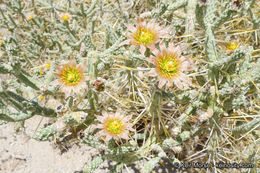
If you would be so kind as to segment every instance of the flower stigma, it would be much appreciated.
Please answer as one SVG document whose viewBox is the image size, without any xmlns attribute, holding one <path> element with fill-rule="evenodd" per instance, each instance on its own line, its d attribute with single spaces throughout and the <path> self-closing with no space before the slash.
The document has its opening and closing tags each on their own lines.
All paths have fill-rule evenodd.
<svg viewBox="0 0 260 173">
<path fill-rule="evenodd" d="M 155 32 L 149 29 L 145 28 L 139 28 L 137 32 L 135 37 L 136 41 L 140 44 L 145 44 L 145 45 L 150 43 L 154 41 L 155 37 Z"/>
<path fill-rule="evenodd" d="M 64 69 L 62 76 L 62 78 L 63 82 L 69 85 L 77 85 L 79 82 L 81 78 L 81 75 L 79 71 L 75 68 L 67 67 L 69 68 Z"/>
<path fill-rule="evenodd" d="M 160 58 L 158 62 L 159 66 L 159 70 L 163 73 L 162 74 L 168 77 L 172 77 L 176 75 L 177 73 L 178 75 L 179 69 L 179 63 L 176 59 L 175 57 L 169 56 L 165 56 L 161 58 Z"/>
<path fill-rule="evenodd" d="M 111 133 L 114 134 L 120 134 L 123 130 L 123 124 L 121 120 L 117 118 L 110 118 L 105 125 L 106 130 Z"/>
</svg>

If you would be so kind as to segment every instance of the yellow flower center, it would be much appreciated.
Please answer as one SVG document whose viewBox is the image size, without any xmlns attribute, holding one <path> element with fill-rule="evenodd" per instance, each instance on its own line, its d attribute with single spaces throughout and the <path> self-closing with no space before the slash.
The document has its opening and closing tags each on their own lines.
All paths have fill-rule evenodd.
<svg viewBox="0 0 260 173">
<path fill-rule="evenodd" d="M 31 20 L 35 17 L 32 15 L 31 15 L 27 18 L 30 20 Z"/>
<path fill-rule="evenodd" d="M 39 96 L 40 101 L 42 101 L 44 98 L 44 96 L 42 95 Z"/>
<path fill-rule="evenodd" d="M 68 74 L 67 79 L 67 80 L 72 81 L 75 79 L 75 74 L 71 73 L 72 74 Z"/>
<path fill-rule="evenodd" d="M 46 63 L 44 67 L 47 69 L 49 69 L 51 64 L 50 63 L 49 61 L 48 63 Z"/>
<path fill-rule="evenodd" d="M 0 39 L 0 47 L 3 43 Z"/>
<path fill-rule="evenodd" d="M 152 30 L 145 28 L 139 28 L 135 36 L 136 41 L 140 44 L 145 44 L 145 45 L 153 42 L 155 38 L 155 32 Z"/>
<path fill-rule="evenodd" d="M 178 74 L 179 72 L 179 63 L 177 59 L 175 58 L 177 57 L 169 56 L 165 56 L 161 58 L 159 58 L 158 63 L 158 65 L 159 69 L 164 76 L 168 77 L 172 77 Z"/>
<path fill-rule="evenodd" d="M 239 43 L 237 42 L 229 42 L 226 47 L 227 49 L 232 51 L 236 50 L 239 46 Z"/>
<path fill-rule="evenodd" d="M 116 135 L 122 133 L 122 132 L 124 129 L 124 128 L 123 124 L 121 120 L 117 118 L 109 118 L 106 123 L 105 125 L 105 129 L 109 132 Z"/>
<path fill-rule="evenodd" d="M 69 67 L 68 67 L 64 69 L 62 73 L 62 77 L 61 77 L 63 82 L 68 85 L 77 85 L 79 82 L 82 76 L 80 72 L 75 68 Z"/>
<path fill-rule="evenodd" d="M 64 21 L 68 21 L 70 18 L 70 16 L 68 15 L 62 15 L 61 19 Z"/>
</svg>

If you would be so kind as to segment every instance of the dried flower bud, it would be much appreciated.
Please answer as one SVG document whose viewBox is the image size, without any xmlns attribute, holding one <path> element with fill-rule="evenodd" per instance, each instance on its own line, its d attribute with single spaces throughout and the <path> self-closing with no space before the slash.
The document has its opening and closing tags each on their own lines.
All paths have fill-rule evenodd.
<svg viewBox="0 0 260 173">
<path fill-rule="evenodd" d="M 104 91 L 105 87 L 103 82 L 101 80 L 96 80 L 93 84 L 92 83 L 93 87 L 95 87 L 95 90 L 98 91 Z"/>
<path fill-rule="evenodd" d="M 231 8 L 235 10 L 237 10 L 241 8 L 242 4 L 240 0 L 234 0 L 231 5 Z"/>
</svg>

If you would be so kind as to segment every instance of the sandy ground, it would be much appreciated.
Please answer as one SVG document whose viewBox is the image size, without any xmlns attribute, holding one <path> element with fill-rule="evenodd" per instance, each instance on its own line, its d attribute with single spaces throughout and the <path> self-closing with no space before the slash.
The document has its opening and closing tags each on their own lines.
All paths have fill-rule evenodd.
<svg viewBox="0 0 260 173">
<path fill-rule="evenodd" d="M 25 121 L 25 129 L 15 133 L 15 127 L 19 124 L 15 123 L 11 123 L 3 125 L 0 125 L 0 173 L 82 173 L 84 165 L 94 159 L 99 153 L 94 149 L 84 144 L 72 142 L 71 146 L 66 149 L 57 146 L 53 141 L 54 140 L 41 142 L 30 138 L 34 133 L 38 125 L 40 129 L 44 124 L 48 122 L 48 118 L 43 118 L 39 116 L 36 116 Z M 100 167 L 93 172 L 95 173 L 109 173 L 115 163 L 109 161 L 105 161 L 104 163 L 99 166 Z M 176 172 L 172 167 L 165 162 L 163 166 L 161 165 L 156 167 L 155 170 L 156 173 L 169 173 Z M 124 173 L 139 173 L 142 166 L 142 164 L 133 164 L 128 166 L 121 171 Z"/>
<path fill-rule="evenodd" d="M 0 126 L 0 173 L 74 173 L 82 170 L 85 163 L 91 161 L 93 157 L 98 153 L 96 150 L 91 148 L 86 145 L 82 144 L 75 144 L 70 147 L 67 151 L 61 154 L 61 150 L 55 146 L 53 142 L 46 141 L 44 142 L 40 142 L 30 138 L 33 134 L 35 130 L 41 119 L 41 117 L 37 116 L 31 119 L 30 119 L 25 122 L 26 130 L 22 132 L 15 133 L 14 128 L 16 124 L 12 123 Z M 108 168 L 104 165 L 102 169 L 97 170 L 94 172 L 109 172 Z M 41 127 L 42 126 L 46 120 L 41 123 Z"/>
</svg>

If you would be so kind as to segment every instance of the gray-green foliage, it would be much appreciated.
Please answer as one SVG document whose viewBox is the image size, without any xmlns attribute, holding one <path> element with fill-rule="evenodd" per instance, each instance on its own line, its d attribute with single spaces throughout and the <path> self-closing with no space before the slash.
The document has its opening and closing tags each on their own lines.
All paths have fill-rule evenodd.
<svg viewBox="0 0 260 173">
<path fill-rule="evenodd" d="M 95 171 L 100 165 L 100 163 L 101 165 L 104 161 L 103 157 L 99 156 L 100 157 L 97 157 L 93 160 L 87 164 L 85 166 L 83 170 L 84 173 L 91 173 Z"/>
<path fill-rule="evenodd" d="M 35 136 L 32 137 L 37 140 L 42 141 L 48 140 L 49 137 L 54 135 L 55 133 L 55 124 L 51 124 L 53 125 L 47 125 L 49 126 L 40 129 L 36 131 Z"/>
<path fill-rule="evenodd" d="M 151 172 L 158 163 L 159 162 L 161 158 L 160 157 L 157 157 L 153 158 L 146 163 L 142 169 L 141 172 L 146 173 L 147 173 Z"/>
</svg>

